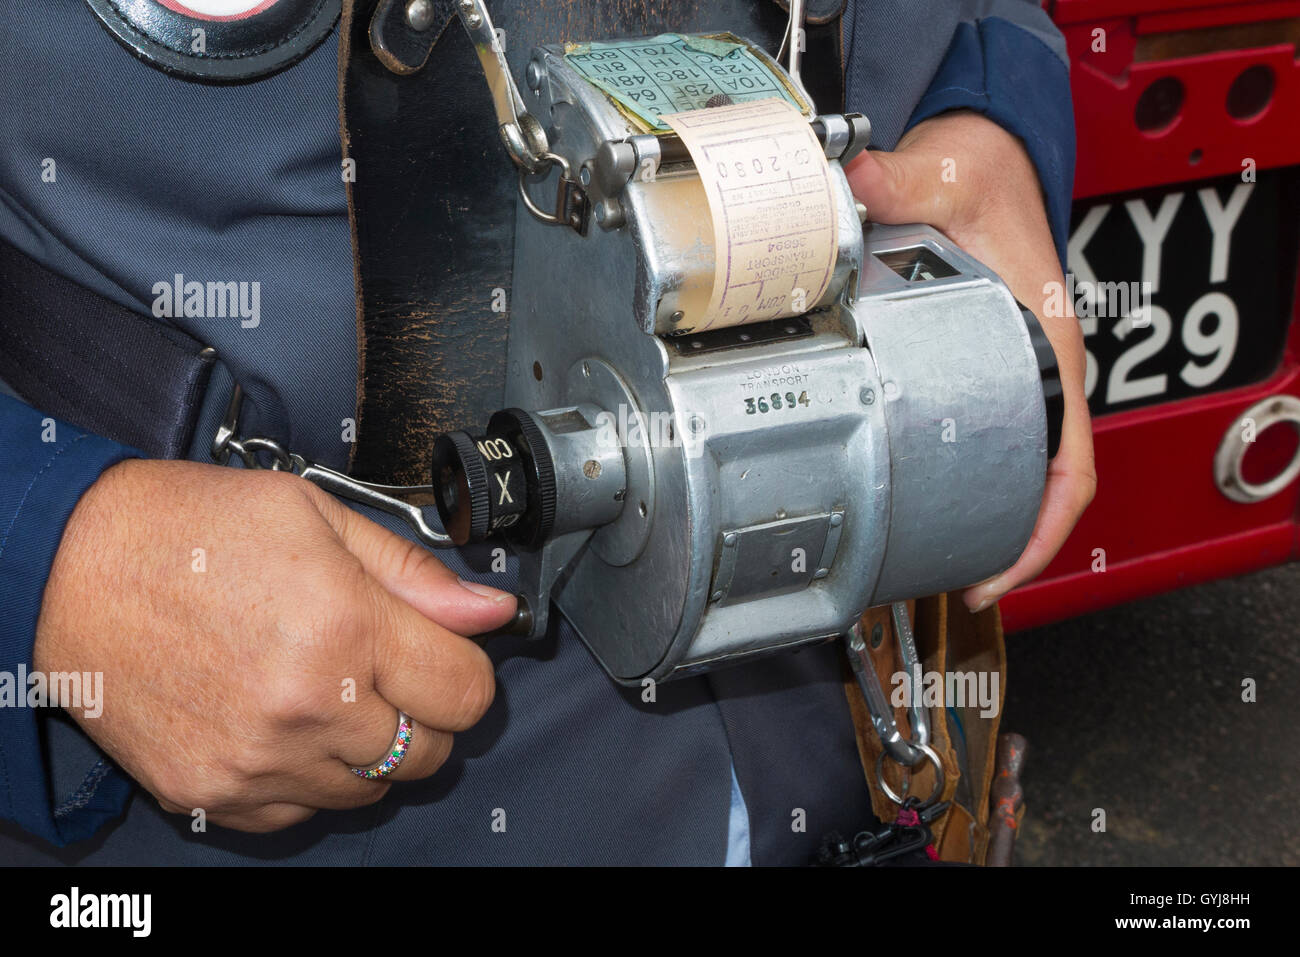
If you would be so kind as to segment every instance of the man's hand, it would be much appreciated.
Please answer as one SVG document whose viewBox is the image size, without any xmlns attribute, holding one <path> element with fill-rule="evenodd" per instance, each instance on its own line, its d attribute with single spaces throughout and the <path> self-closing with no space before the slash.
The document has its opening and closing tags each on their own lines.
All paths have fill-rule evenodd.
<svg viewBox="0 0 1300 957">
<path fill-rule="evenodd" d="M 1045 284 L 1065 283 L 1047 220 L 1036 170 L 1019 140 L 987 118 L 971 112 L 954 112 L 928 119 L 907 132 L 893 153 L 873 151 L 859 155 L 847 169 L 848 180 L 871 220 L 889 224 L 917 222 L 933 226 L 1000 275 L 1016 298 L 1035 312 L 1056 353 L 1064 392 L 1065 412 L 1060 453 L 1050 462 L 1046 490 L 1033 534 L 1022 555 L 1010 569 L 965 591 L 963 598 L 972 611 L 985 608 L 1012 589 L 1035 578 L 1055 556 L 1094 495 L 1096 485 L 1090 420 L 1084 393 L 1085 356 L 1081 330 L 1072 313 L 1060 318 L 1044 316 Z"/>
<path fill-rule="evenodd" d="M 269 471 L 241 471 L 192 463 L 131 460 L 110 468 L 80 500 L 67 526 L 45 591 L 33 659 L 37 671 L 103 672 L 103 714 L 94 719 L 72 710 L 82 728 L 169 811 L 188 815 L 200 807 L 213 823 L 243 830 L 268 832 L 307 819 L 319 808 L 350 808 L 376 802 L 394 781 L 430 776 L 449 756 L 453 732 L 469 728 L 485 713 L 494 696 L 493 669 L 486 654 L 466 637 L 501 627 L 517 606 L 509 593 L 463 583 L 426 551 L 367 520 L 297 476 Z M 349 770 L 374 764 L 385 755 L 396 733 L 398 708 L 418 723 L 401 766 L 383 781 L 363 780 Z"/>
</svg>

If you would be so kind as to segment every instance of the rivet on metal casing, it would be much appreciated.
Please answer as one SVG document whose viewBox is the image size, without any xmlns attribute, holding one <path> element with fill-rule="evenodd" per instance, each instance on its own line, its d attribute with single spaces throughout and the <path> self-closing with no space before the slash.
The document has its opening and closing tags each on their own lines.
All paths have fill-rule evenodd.
<svg viewBox="0 0 1300 957">
<path fill-rule="evenodd" d="M 539 93 L 543 77 L 543 68 L 537 60 L 531 60 L 526 69 L 526 82 L 529 89 Z"/>
<path fill-rule="evenodd" d="M 460 0 L 459 5 L 462 11 L 465 15 L 465 21 L 468 27 L 472 29 L 476 29 L 482 24 L 482 17 L 477 13 L 473 12 L 475 4 L 472 0 Z"/>
<path fill-rule="evenodd" d="M 432 0 L 410 0 L 406 8 L 406 18 L 410 27 L 417 32 L 423 32 L 432 27 L 434 16 Z"/>
<path fill-rule="evenodd" d="M 616 200 L 606 198 L 598 202 L 595 206 L 593 214 L 598 226 L 605 230 L 615 229 L 625 223 L 625 214 L 621 204 Z"/>
</svg>

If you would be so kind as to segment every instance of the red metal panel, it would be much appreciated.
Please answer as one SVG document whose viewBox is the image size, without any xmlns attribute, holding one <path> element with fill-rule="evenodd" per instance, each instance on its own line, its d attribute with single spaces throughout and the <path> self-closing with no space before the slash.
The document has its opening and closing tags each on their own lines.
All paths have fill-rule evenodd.
<svg viewBox="0 0 1300 957">
<path fill-rule="evenodd" d="M 1073 62 L 1072 76 L 1078 145 L 1075 196 L 1080 198 L 1240 172 L 1248 158 L 1264 169 L 1300 163 L 1300 68 L 1290 43 L 1241 51 L 1228 51 L 1174 60 L 1129 64 L 1121 73 L 1113 73 L 1116 57 L 1131 57 L 1135 42 L 1132 21 L 1113 21 L 1107 28 L 1107 57 L 1091 53 L 1091 28 L 1086 25 L 1066 31 Z M 1135 119 L 1139 98 L 1152 84 L 1167 77 L 1174 77 L 1185 90 L 1182 109 L 1169 125 L 1153 133 L 1140 130 Z M 1248 69 L 1259 64 L 1272 71 L 1275 85 L 1271 100 L 1261 113 L 1243 121 L 1230 116 L 1226 107 L 1230 86 Z M 1087 55 L 1074 52 L 1082 46 Z"/>
<path fill-rule="evenodd" d="M 1250 15 L 1250 8 L 1262 5 L 1268 0 L 1175 0 L 1048 0 L 1046 5 L 1057 23 L 1062 26 L 1085 21 L 1091 22 L 1110 17 L 1127 17 L 1155 13 L 1175 13 L 1213 7 L 1237 9 L 1243 18 Z"/>
<path fill-rule="evenodd" d="M 1270 0 L 1270 2 L 1238 3 L 1218 7 L 1143 15 L 1138 18 L 1137 29 L 1138 34 L 1147 34 L 1207 28 L 1226 25 L 1296 17 L 1300 12 L 1300 5 L 1293 0 Z"/>
<path fill-rule="evenodd" d="M 1004 630 L 1012 632 L 1040 626 L 1162 592 L 1255 571 L 1296 559 L 1296 526 L 1290 522 L 1277 525 L 1250 528 L 1234 536 L 1206 540 L 1180 549 L 1150 555 L 1128 562 L 1108 566 L 1106 573 L 1078 572 L 1048 581 L 1041 581 L 1016 591 L 1001 602 Z"/>
<path fill-rule="evenodd" d="M 1296 520 L 1300 489 L 1296 484 L 1265 502 L 1243 504 L 1230 501 L 1215 488 L 1211 469 L 1214 453 L 1225 430 L 1236 426 L 1244 409 L 1266 397 L 1281 394 L 1300 395 L 1300 365 L 1292 355 L 1280 373 L 1264 384 L 1100 418 L 1094 427 L 1099 484 L 1097 496 L 1061 553 L 1037 581 L 1010 594 L 1001 605 L 1007 630 L 1030 627 L 1184 585 L 1247 572 L 1299 557 Z"/>
</svg>

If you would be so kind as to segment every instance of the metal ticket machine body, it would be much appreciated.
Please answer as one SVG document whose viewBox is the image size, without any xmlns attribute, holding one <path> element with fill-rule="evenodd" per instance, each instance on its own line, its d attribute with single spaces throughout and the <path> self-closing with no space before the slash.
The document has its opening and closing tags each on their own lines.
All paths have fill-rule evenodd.
<svg viewBox="0 0 1300 957">
<path fill-rule="evenodd" d="M 816 116 L 792 73 L 739 38 L 664 36 L 620 43 L 683 57 L 706 74 L 690 91 L 702 109 L 738 101 L 709 80 L 707 56 L 735 56 L 803 113 L 831 176 L 836 245 L 827 291 L 796 314 L 706 329 L 692 303 L 719 267 L 714 229 L 699 167 L 680 139 L 594 71 L 603 44 L 543 46 L 531 55 L 522 94 L 512 82 L 481 4 L 466 2 L 459 9 L 493 89 L 503 141 L 521 170 L 504 407 L 482 428 L 444 433 L 434 445 L 432 484 L 446 533 L 456 545 L 496 539 L 513 545 L 522 562 L 521 631 L 541 636 L 553 601 L 612 677 L 625 683 L 660 680 L 847 634 L 866 608 L 974 583 L 1009 567 L 1029 540 L 1061 411 L 1054 356 L 1037 323 L 993 273 L 929 227 L 872 225 L 850 191 L 842 166 L 865 147 L 870 127 L 862 116 Z"/>
</svg>

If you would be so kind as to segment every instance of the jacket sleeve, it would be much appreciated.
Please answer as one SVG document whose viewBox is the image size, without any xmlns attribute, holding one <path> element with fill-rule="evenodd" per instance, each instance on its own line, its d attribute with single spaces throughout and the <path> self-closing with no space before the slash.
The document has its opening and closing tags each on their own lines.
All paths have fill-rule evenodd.
<svg viewBox="0 0 1300 957">
<path fill-rule="evenodd" d="M 959 108 L 980 112 L 1022 140 L 1036 168 L 1055 245 L 1064 268 L 1074 176 L 1075 138 L 1067 56 L 1063 37 L 1036 0 L 961 0 L 962 14 L 940 66 L 907 123 L 908 128 L 938 114 Z"/>
<path fill-rule="evenodd" d="M 31 671 L 35 632 L 45 586 L 64 528 L 80 497 L 109 466 L 142 453 L 45 416 L 9 395 L 0 394 L 0 816 L 59 846 L 91 835 L 103 822 L 121 813 L 130 789 L 129 779 L 103 759 L 91 768 L 79 788 L 69 795 L 52 795 L 48 769 L 42 751 L 38 708 L 29 707 L 27 681 L 18 679 Z"/>
</svg>

